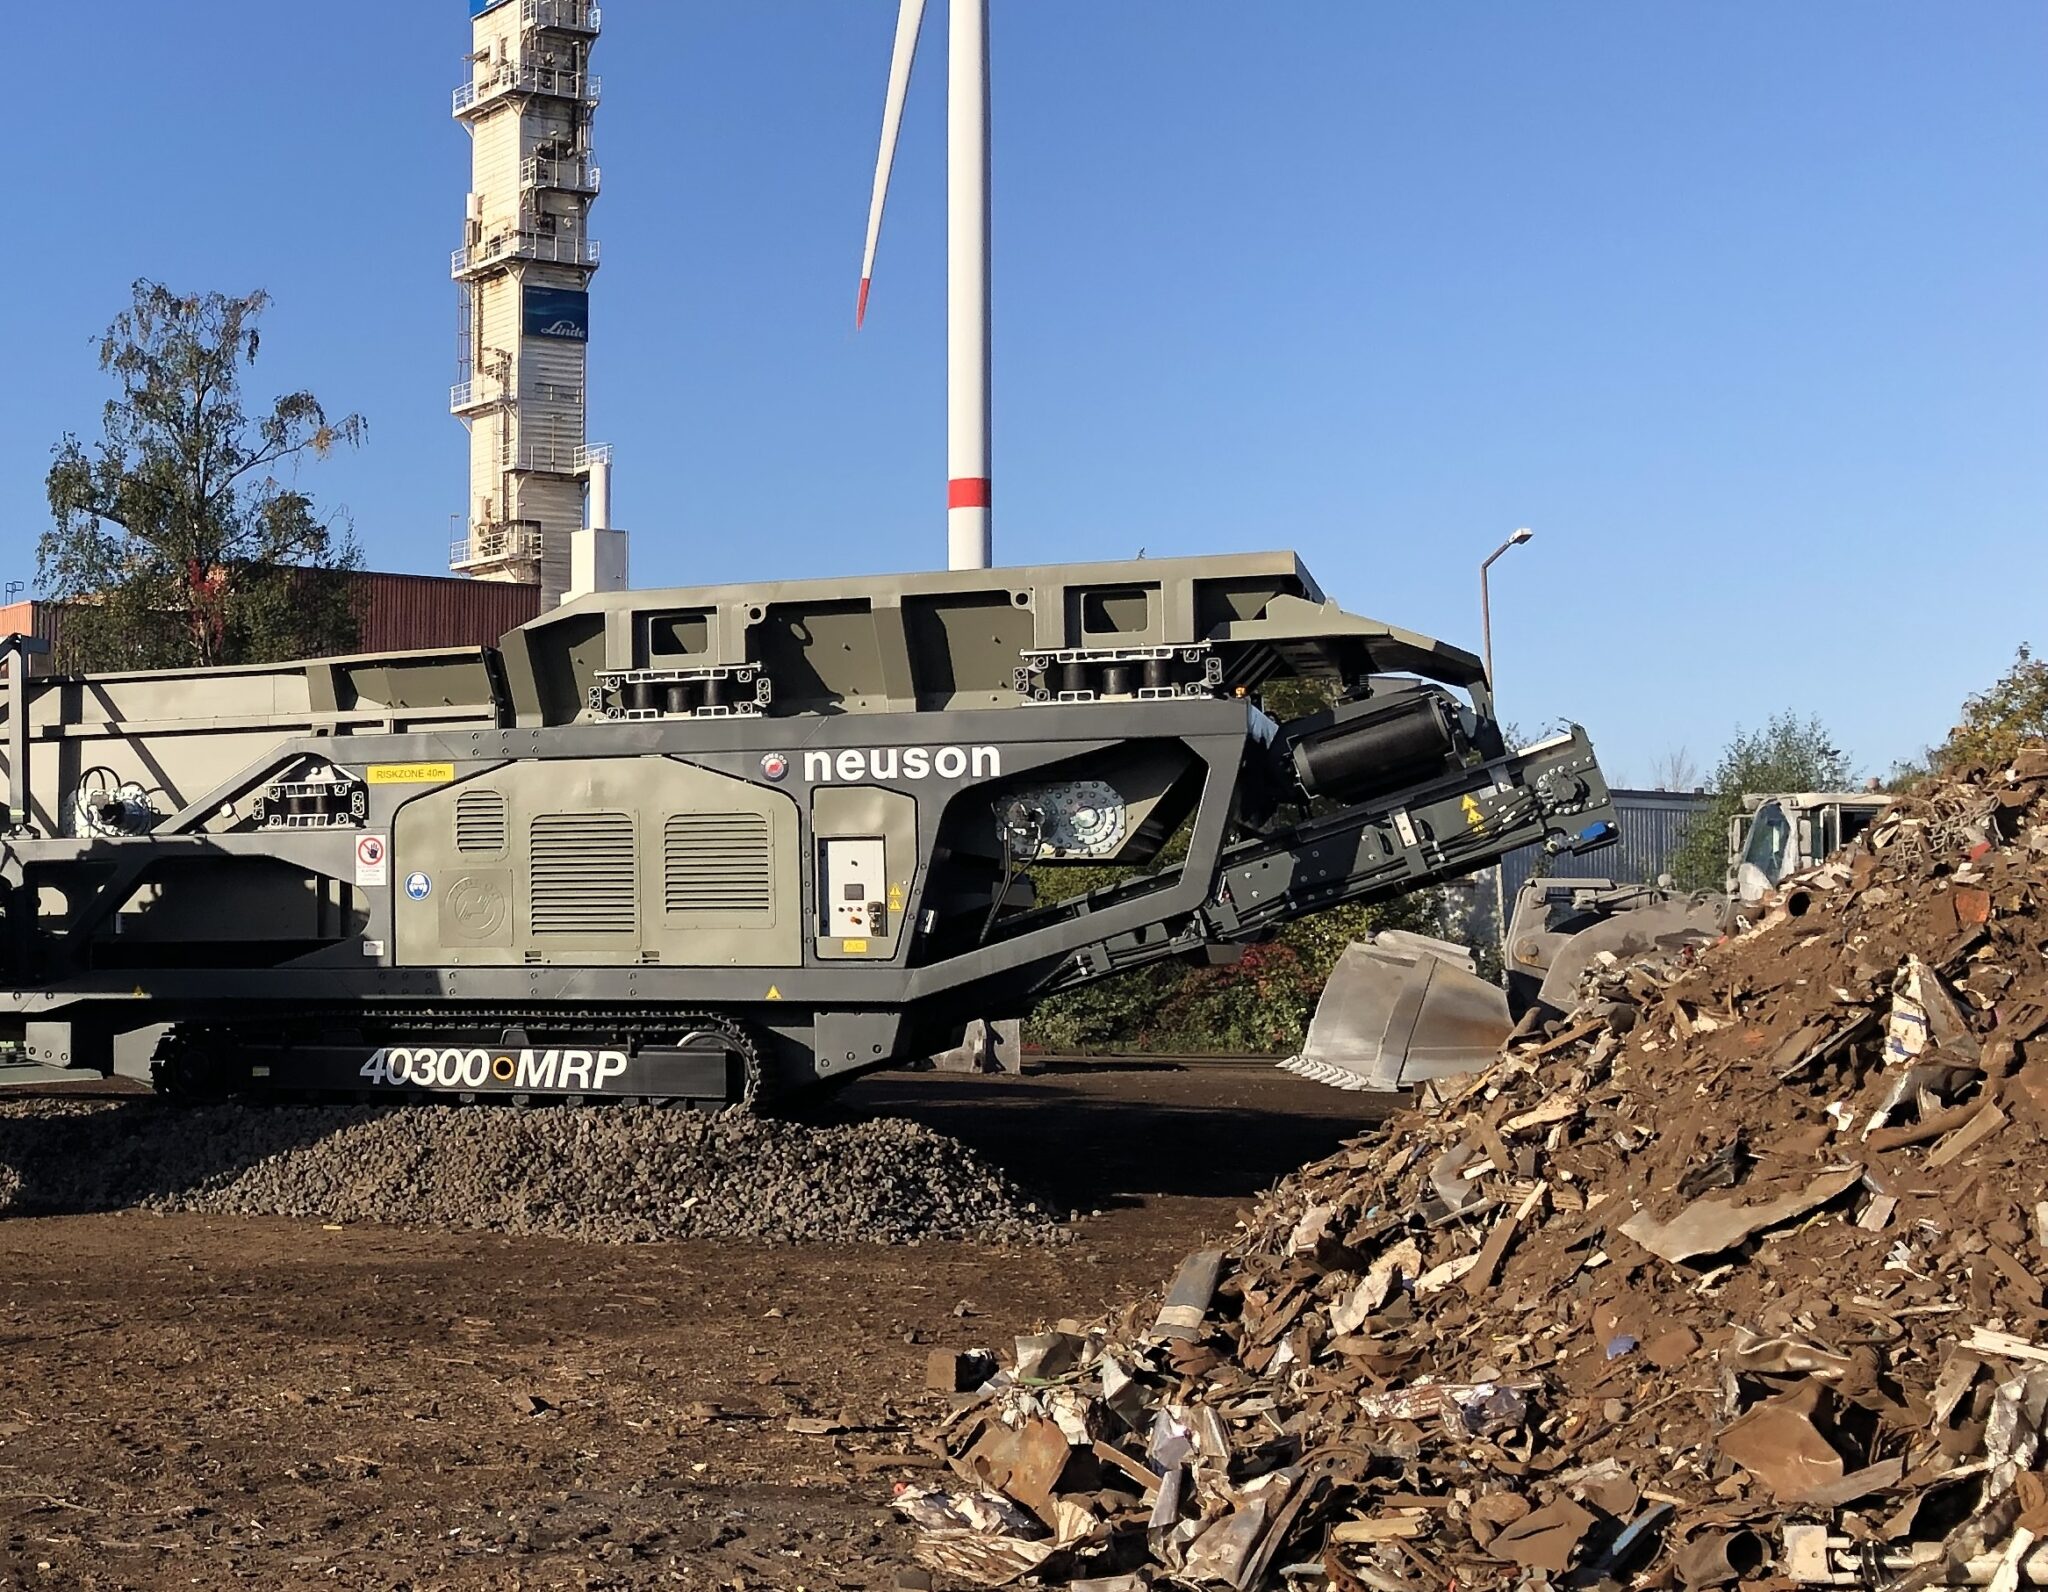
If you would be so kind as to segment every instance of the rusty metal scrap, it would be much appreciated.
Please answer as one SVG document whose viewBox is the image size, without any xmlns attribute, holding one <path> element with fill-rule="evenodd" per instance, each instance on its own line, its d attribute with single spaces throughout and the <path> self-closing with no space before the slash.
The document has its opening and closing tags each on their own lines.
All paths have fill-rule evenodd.
<svg viewBox="0 0 2048 1592">
<path fill-rule="evenodd" d="M 954 1501 L 915 1494 L 950 1573 L 970 1581 L 1317 1589 L 1616 1587 L 2030 1585 L 2048 1576 L 2048 1153 L 2048 773 L 2047 747 L 1899 802 L 1848 851 L 1785 887 L 1804 903 L 1681 962 L 1615 958 L 1591 968 L 1581 1007 L 1550 1030 L 1518 1034 L 1485 1073 L 1435 1081 L 1411 1109 L 1277 1186 L 1224 1248 L 1195 1248 L 1161 1301 L 1095 1327 L 1018 1340 L 1023 1360 L 989 1378 L 971 1418 L 932 1423 L 964 1486 Z"/>
</svg>

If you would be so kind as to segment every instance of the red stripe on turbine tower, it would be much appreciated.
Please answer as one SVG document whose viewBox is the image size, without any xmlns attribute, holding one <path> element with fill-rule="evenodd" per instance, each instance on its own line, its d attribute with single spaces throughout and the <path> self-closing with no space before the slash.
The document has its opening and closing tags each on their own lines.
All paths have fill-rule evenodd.
<svg viewBox="0 0 2048 1592">
<path fill-rule="evenodd" d="M 991 481 L 985 477 L 962 477 L 949 480 L 948 509 L 973 508 L 989 508 L 991 503 Z"/>
</svg>

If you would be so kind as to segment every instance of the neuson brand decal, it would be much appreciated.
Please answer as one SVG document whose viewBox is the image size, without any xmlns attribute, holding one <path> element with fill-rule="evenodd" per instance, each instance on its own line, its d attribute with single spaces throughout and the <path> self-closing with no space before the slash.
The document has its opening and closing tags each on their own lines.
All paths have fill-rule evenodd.
<svg viewBox="0 0 2048 1592">
<path fill-rule="evenodd" d="M 990 778 L 1001 774 L 1000 750 L 992 746 L 903 747 L 897 748 L 851 749 L 836 751 L 806 751 L 803 755 L 803 777 L 810 782 L 852 782 L 865 780 Z"/>
</svg>

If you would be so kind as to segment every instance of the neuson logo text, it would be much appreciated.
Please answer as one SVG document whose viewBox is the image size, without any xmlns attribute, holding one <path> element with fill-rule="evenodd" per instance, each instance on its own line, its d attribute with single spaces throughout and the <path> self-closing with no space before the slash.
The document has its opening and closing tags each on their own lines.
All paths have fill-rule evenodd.
<svg viewBox="0 0 2048 1592">
<path fill-rule="evenodd" d="M 986 778 L 1001 775 L 1000 749 L 990 746 L 944 746 L 933 748 L 921 747 L 806 751 L 803 756 L 803 777 L 810 782 L 851 782 L 869 779 Z"/>
</svg>

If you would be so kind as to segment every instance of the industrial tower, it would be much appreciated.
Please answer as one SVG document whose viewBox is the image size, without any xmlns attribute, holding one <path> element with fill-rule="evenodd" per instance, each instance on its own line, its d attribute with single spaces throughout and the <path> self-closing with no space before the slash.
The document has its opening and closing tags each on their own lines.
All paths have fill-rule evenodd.
<svg viewBox="0 0 2048 1592">
<path fill-rule="evenodd" d="M 589 232 L 589 212 L 601 184 L 590 135 L 602 83 L 588 68 L 602 13 L 590 0 L 469 0 L 473 30 L 470 77 L 454 91 L 454 115 L 472 135 L 473 175 L 462 247 L 453 254 L 452 271 L 460 292 L 458 374 L 450 404 L 470 432 L 471 470 L 467 535 L 451 549 L 451 568 L 483 579 L 540 583 L 544 607 L 591 591 L 623 589 L 627 583 L 626 535 L 609 527 L 610 450 L 586 442 L 586 368 L 590 290 L 600 253 Z"/>
</svg>

